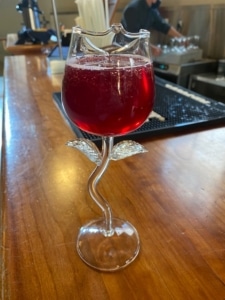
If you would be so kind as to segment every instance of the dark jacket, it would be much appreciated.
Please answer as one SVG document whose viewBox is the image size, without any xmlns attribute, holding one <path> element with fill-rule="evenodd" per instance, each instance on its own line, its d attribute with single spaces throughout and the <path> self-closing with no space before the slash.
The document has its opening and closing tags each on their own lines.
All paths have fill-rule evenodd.
<svg viewBox="0 0 225 300">
<path fill-rule="evenodd" d="M 160 6 L 161 1 L 159 0 L 156 3 L 149 7 L 146 2 L 145 0 L 132 0 L 125 8 L 123 12 L 123 16 L 121 22 L 125 29 L 130 32 L 135 32 L 133 33 L 139 32 L 140 29 L 145 29 L 150 31 L 152 29 L 167 34 L 171 26 L 166 22 L 163 19 L 160 14 L 158 10 L 159 4 Z"/>
</svg>

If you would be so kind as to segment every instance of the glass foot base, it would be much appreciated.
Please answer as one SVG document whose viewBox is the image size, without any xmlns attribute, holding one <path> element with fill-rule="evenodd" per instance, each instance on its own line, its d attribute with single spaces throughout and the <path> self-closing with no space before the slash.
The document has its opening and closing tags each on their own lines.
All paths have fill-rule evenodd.
<svg viewBox="0 0 225 300">
<path fill-rule="evenodd" d="M 103 271 L 116 271 L 127 266 L 135 259 L 139 252 L 140 246 L 140 242 L 138 234 L 135 228 L 128 222 L 117 218 L 112 218 L 112 232 L 108 232 L 104 229 L 105 227 L 105 220 L 103 219 L 94 220 L 81 228 L 78 236 L 77 243 L 77 250 L 80 257 L 87 265 L 96 269 Z"/>
</svg>

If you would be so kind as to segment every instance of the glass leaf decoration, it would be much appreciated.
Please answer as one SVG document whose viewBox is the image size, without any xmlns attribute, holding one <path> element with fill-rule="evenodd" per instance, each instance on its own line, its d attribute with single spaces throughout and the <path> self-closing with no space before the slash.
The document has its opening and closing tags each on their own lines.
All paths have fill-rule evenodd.
<svg viewBox="0 0 225 300">
<path fill-rule="evenodd" d="M 99 150 L 95 144 L 89 140 L 87 139 L 82 138 L 78 138 L 78 139 L 72 141 L 68 141 L 66 144 L 67 146 L 75 148 L 82 152 L 82 153 L 88 157 L 90 161 L 94 162 L 95 164 L 99 166 L 101 164 L 102 160 L 102 156 Z"/>
<path fill-rule="evenodd" d="M 147 152 L 147 149 L 140 144 L 134 141 L 129 140 L 125 140 L 125 141 L 120 142 L 115 145 L 114 146 L 110 155 L 110 159 L 113 160 L 117 161 L 136 154 L 143 153 Z"/>
</svg>

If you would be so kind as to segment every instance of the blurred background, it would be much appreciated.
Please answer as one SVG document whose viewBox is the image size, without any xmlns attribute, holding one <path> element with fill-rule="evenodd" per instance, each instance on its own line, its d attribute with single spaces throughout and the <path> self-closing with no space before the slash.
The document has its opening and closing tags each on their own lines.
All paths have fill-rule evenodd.
<svg viewBox="0 0 225 300">
<path fill-rule="evenodd" d="M 220 59 L 225 58 L 225 0 L 219 0 L 163 0 L 160 9 L 161 13 L 174 27 L 179 28 L 183 35 L 188 36 L 197 35 L 200 37 L 199 46 L 202 49 L 204 58 Z M 2 75 L 4 56 L 10 54 L 4 49 L 6 34 L 19 32 L 23 24 L 22 14 L 17 11 L 16 6 L 20 1 L 18 0 L 0 0 L 0 36 L 1 40 L 0 49 L 0 75 Z M 78 11 L 77 6 L 74 0 L 62 0 L 64 1 L 55 0 L 59 25 L 69 29 L 75 25 L 75 20 L 78 16 Z M 51 0 L 37 0 L 40 10 L 43 11 L 45 27 L 55 29 L 53 9 Z M 112 17 L 110 22 L 120 22 L 123 9 L 130 0 L 109 0 L 109 4 L 112 8 Z M 168 38 L 156 32 L 152 32 L 151 39 L 154 44 L 165 45 L 169 43 Z"/>
</svg>

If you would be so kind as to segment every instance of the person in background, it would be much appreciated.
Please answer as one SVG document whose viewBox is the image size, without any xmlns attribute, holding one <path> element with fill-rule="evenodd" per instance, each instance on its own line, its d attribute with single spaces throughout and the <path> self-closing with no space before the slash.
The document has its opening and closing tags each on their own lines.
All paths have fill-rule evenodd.
<svg viewBox="0 0 225 300">
<path fill-rule="evenodd" d="M 161 0 L 132 0 L 124 9 L 121 22 L 123 26 L 127 31 L 135 33 L 135 32 L 139 32 L 140 29 L 153 30 L 151 29 L 158 31 L 167 35 L 171 37 L 182 37 L 182 34 L 179 32 L 172 26 L 162 18 L 158 9 L 161 3 Z M 157 56 L 161 54 L 161 49 L 151 44 L 152 55 Z"/>
</svg>

